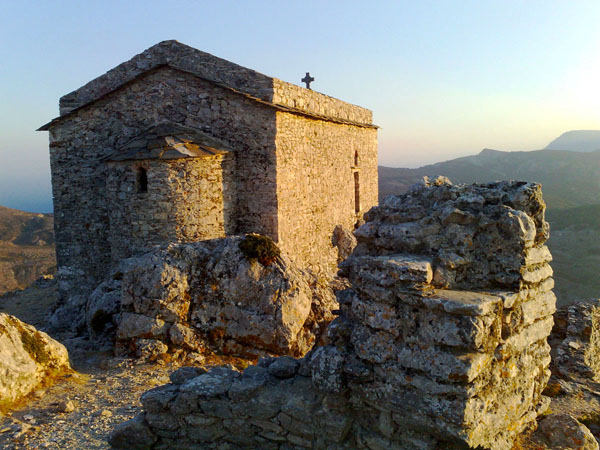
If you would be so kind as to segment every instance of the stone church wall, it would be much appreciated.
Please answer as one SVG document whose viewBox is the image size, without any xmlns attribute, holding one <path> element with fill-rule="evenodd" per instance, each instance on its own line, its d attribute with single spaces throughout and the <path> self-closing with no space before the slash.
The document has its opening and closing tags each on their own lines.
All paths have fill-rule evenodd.
<svg viewBox="0 0 600 450">
<path fill-rule="evenodd" d="M 272 102 L 278 104 L 295 108 L 310 113 L 366 124 L 372 124 L 372 111 L 361 107 L 344 102 L 340 100 L 312 90 L 277 79 L 273 79 L 273 93 Z"/>
<path fill-rule="evenodd" d="M 301 266 L 322 269 L 332 268 L 339 256 L 332 246 L 333 231 L 338 224 L 351 231 L 361 214 L 377 201 L 376 129 L 371 123 L 372 111 L 255 72 L 174 41 L 165 40 L 62 98 L 60 104 L 62 116 L 42 128 L 49 129 L 59 287 L 63 299 L 72 299 L 74 307 L 80 307 L 85 297 L 109 272 L 111 267 L 120 257 L 143 252 L 149 245 L 215 237 L 224 234 L 258 233 L 271 237 Z M 216 209 L 205 218 L 191 205 L 194 196 L 191 177 L 180 173 L 163 176 L 164 192 L 150 191 L 151 206 L 139 200 L 128 204 L 121 187 L 131 182 L 129 174 L 116 164 L 110 173 L 103 158 L 150 127 L 165 121 L 196 128 L 222 141 L 234 152 L 231 167 L 224 172 L 224 218 Z M 353 207 L 355 177 L 359 178 L 361 208 L 357 215 Z M 149 163 L 151 183 L 159 179 L 153 163 Z M 205 189 L 213 199 L 219 195 L 217 186 Z M 352 167 L 353 154 L 358 150 L 361 163 Z M 197 204 L 216 204 L 211 198 L 201 198 Z M 199 168 L 198 183 L 209 175 Z M 181 193 L 180 206 L 174 201 L 173 192 Z M 233 174 L 234 183 L 227 182 L 228 173 Z M 63 323 L 74 323 L 66 314 Z"/>
<path fill-rule="evenodd" d="M 234 226 L 233 207 L 233 155 L 217 155 L 212 157 L 171 160 L 156 160 L 117 162 L 109 163 L 107 186 L 107 195 L 109 203 L 111 257 L 114 265 L 122 259 L 145 253 L 153 246 L 171 242 L 190 242 L 221 237 L 231 234 Z M 147 192 L 140 192 L 138 169 L 145 169 L 147 176 Z"/>
<path fill-rule="evenodd" d="M 138 443 L 154 449 L 199 448 L 248 448 L 275 449 L 292 448 L 433 450 L 474 448 L 510 450 L 517 435 L 526 428 L 547 408 L 548 399 L 541 395 L 549 377 L 550 349 L 547 343 L 555 305 L 548 251 L 544 244 L 549 236 L 539 184 L 510 182 L 456 187 L 442 179 L 418 185 L 405 195 L 389 198 L 366 215 L 367 223 L 357 230 L 358 248 L 342 265 L 343 274 L 347 276 L 352 287 L 339 293 L 340 315 L 328 327 L 328 345 L 317 347 L 302 359 L 286 357 L 264 359 L 240 373 L 225 367 L 207 371 L 187 367 L 171 374 L 172 383 L 150 390 L 141 397 L 145 413 L 115 429 L 109 440 L 115 448 L 130 448 Z"/>
<path fill-rule="evenodd" d="M 75 294 L 78 290 L 87 291 L 96 286 L 106 274 L 110 266 L 109 212 L 111 205 L 106 195 L 107 166 L 100 159 L 149 127 L 161 121 L 170 121 L 201 129 L 226 142 L 239 152 L 240 157 L 235 159 L 237 181 L 234 194 L 237 199 L 235 207 L 236 229 L 250 230 L 271 236 L 277 237 L 275 154 L 274 146 L 276 126 L 274 110 L 188 74 L 166 68 L 161 68 L 143 76 L 88 107 L 83 108 L 50 128 L 50 153 L 55 214 L 56 247 L 61 291 Z"/>
<path fill-rule="evenodd" d="M 355 223 L 373 206 L 377 204 L 378 189 L 376 129 L 345 125 L 311 119 L 279 111 L 277 115 L 277 184 L 279 244 L 284 251 L 293 256 L 302 264 L 321 271 L 331 272 L 337 263 L 337 249 L 332 246 L 333 231 L 338 224 L 349 230 L 354 230 Z M 355 176 L 358 176 L 360 212 L 355 213 Z M 359 158 L 355 166 L 355 156 Z"/>
<path fill-rule="evenodd" d="M 372 120 L 372 111 L 342 101 L 313 90 L 308 90 L 296 85 L 265 75 L 173 40 L 167 40 L 159 43 L 114 68 L 105 74 L 89 82 L 84 86 L 60 98 L 60 114 L 65 114 L 111 91 L 147 71 L 166 64 L 172 67 L 221 83 L 270 103 L 291 107 L 307 113 L 323 115 L 335 118 L 370 124 Z"/>
</svg>

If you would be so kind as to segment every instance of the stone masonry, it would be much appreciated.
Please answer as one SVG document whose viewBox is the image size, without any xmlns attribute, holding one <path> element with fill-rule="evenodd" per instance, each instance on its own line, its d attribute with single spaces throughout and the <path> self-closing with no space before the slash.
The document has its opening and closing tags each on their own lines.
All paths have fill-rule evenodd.
<svg viewBox="0 0 600 450">
<path fill-rule="evenodd" d="M 298 265 L 325 272 L 334 268 L 338 256 L 331 242 L 336 225 L 352 231 L 364 212 L 377 203 L 377 127 L 372 124 L 372 111 L 261 74 L 174 41 L 163 41 L 60 99 L 60 116 L 40 128 L 49 131 L 59 285 L 63 298 L 70 297 L 74 306 L 83 302 L 73 297 L 87 295 L 103 280 L 121 257 L 136 256 L 147 250 L 147 245 L 186 242 L 253 232 L 271 237 Z M 228 156 L 185 154 L 180 159 L 155 157 L 118 158 L 119 153 L 126 154 L 128 143 L 162 124 L 190 129 L 223 143 Z M 175 134 L 168 141 L 180 149 L 203 145 L 203 141 Z M 143 168 L 148 181 L 146 194 L 138 189 Z"/>
<path fill-rule="evenodd" d="M 109 218 L 109 234 L 112 264 L 117 265 L 124 258 L 149 251 L 152 247 L 167 242 L 191 242 L 221 237 L 232 232 L 234 211 L 232 199 L 233 179 L 232 156 L 225 145 L 194 130 L 171 124 L 162 124 L 147 131 L 108 157 L 107 197 L 110 205 Z M 182 135 L 203 145 L 178 145 Z M 146 178 L 143 188 L 139 178 L 142 170 Z"/>
<path fill-rule="evenodd" d="M 301 360 L 290 357 L 267 358 L 241 372 L 222 367 L 207 371 L 187 367 L 172 373 L 171 383 L 148 391 L 141 397 L 145 413 L 115 429 L 109 440 L 115 448 L 210 448 L 229 449 L 246 448 L 277 449 L 302 448 L 332 449 L 353 448 L 418 450 L 478 448 L 510 450 L 518 433 L 535 424 L 536 417 L 548 406 L 542 392 L 549 377 L 550 349 L 546 341 L 552 327 L 555 302 L 549 252 L 544 244 L 549 233 L 539 184 L 508 182 L 456 187 L 443 178 L 413 187 L 405 196 L 389 197 L 366 215 L 367 222 L 356 231 L 358 246 L 350 258 L 341 264 L 342 273 L 350 279 L 351 287 L 338 293 L 340 316 L 329 325 L 327 346 L 316 347 Z"/>
<path fill-rule="evenodd" d="M 575 380 L 590 379 L 600 383 L 600 299 L 589 299 L 589 300 L 566 305 L 558 310 L 555 315 L 555 324 L 550 339 L 553 351 L 553 367 L 561 377 Z"/>
</svg>

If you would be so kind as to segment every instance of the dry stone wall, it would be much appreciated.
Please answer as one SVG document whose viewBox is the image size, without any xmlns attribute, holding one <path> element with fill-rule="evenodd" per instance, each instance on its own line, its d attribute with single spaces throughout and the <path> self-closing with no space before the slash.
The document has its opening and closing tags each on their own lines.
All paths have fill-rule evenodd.
<svg viewBox="0 0 600 450">
<path fill-rule="evenodd" d="M 152 246 L 172 242 L 190 242 L 221 237 L 232 234 L 234 230 L 233 192 L 235 188 L 232 169 L 233 162 L 229 156 L 216 155 L 211 157 L 183 159 L 166 161 L 152 160 L 129 162 L 109 163 L 107 186 L 107 194 L 109 205 L 111 258 L 115 266 L 122 259 L 148 252 Z M 147 175 L 147 191 L 139 192 L 138 171 L 144 167 Z"/>
<path fill-rule="evenodd" d="M 600 299 L 589 299 L 589 300 L 576 303 L 562 307 L 555 316 L 556 323 L 552 333 L 551 339 L 553 351 L 553 365 L 557 373 L 562 377 L 576 380 L 580 378 L 600 381 Z"/>
<path fill-rule="evenodd" d="M 306 89 L 302 87 L 274 78 L 273 81 L 273 88 L 272 103 L 282 105 L 298 109 L 305 112 L 319 115 L 368 125 L 372 123 L 372 112 L 368 109 L 347 103 L 313 90 Z"/>
<path fill-rule="evenodd" d="M 143 394 L 144 414 L 116 428 L 109 441 L 118 448 L 139 444 L 143 448 L 239 448 L 400 449 L 405 450 L 483 448 L 498 450 L 511 450 L 515 436 L 531 425 L 548 404 L 542 393 L 549 377 L 550 351 L 547 341 L 554 310 L 553 282 L 547 266 L 550 256 L 543 245 L 548 236 L 539 184 L 510 182 L 468 186 L 453 186 L 444 178 L 416 186 L 406 195 L 387 198 L 382 206 L 369 211 L 367 223 L 357 230 L 358 248 L 341 266 L 352 287 L 338 293 L 340 316 L 328 327 L 328 344 L 314 349 L 303 358 L 267 358 L 241 372 L 219 367 L 206 373 L 188 367 L 172 374 L 171 383 Z M 444 220 L 450 217 L 461 218 L 459 222 Z"/>
</svg>

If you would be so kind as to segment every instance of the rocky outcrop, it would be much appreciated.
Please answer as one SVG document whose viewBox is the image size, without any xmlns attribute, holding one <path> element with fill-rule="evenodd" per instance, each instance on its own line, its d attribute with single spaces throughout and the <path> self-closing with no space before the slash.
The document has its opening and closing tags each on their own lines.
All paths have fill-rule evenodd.
<svg viewBox="0 0 600 450">
<path fill-rule="evenodd" d="M 153 358 L 168 352 L 202 352 L 205 347 L 226 354 L 253 357 L 264 355 L 303 355 L 319 340 L 321 332 L 333 318 L 331 311 L 338 308 L 333 291 L 315 277 L 297 268 L 286 255 L 277 252 L 264 257 L 245 254 L 240 247 L 246 249 L 242 243 L 252 239 L 254 235 L 248 235 L 183 244 L 173 244 L 142 256 L 124 261 L 117 273 L 97 288 L 87 302 L 86 317 L 89 330 L 94 335 L 110 334 L 116 336 L 117 348 L 120 353 L 131 351 L 138 355 Z"/>
<path fill-rule="evenodd" d="M 71 370 L 67 351 L 65 347 L 44 333 L 8 314 L 0 313 L 0 408 L 6 408 L 31 392 L 41 384 L 49 383 L 52 378 Z"/>
<path fill-rule="evenodd" d="M 338 264 L 348 258 L 352 253 L 357 244 L 357 241 L 355 237 L 350 231 L 339 225 L 335 227 L 332 238 L 332 245 L 337 248 L 338 253 L 337 262 Z"/>
<path fill-rule="evenodd" d="M 548 234 L 539 184 L 510 182 L 456 187 L 441 179 L 415 186 L 407 195 L 390 198 L 367 214 L 367 222 L 355 232 L 359 246 L 341 266 L 352 287 L 338 293 L 341 314 L 328 328 L 327 345 L 315 348 L 302 359 L 267 358 L 241 372 L 221 367 L 201 374 L 188 371 L 172 378 L 173 383 L 153 389 L 141 396 L 145 414 L 130 426 L 144 424 L 155 449 L 191 446 L 206 448 L 352 448 L 420 450 L 478 448 L 510 450 L 518 433 L 535 423 L 536 416 L 548 406 L 542 393 L 550 374 L 547 338 L 553 323 L 554 302 L 549 256 L 544 244 Z"/>
<path fill-rule="evenodd" d="M 541 449 L 564 450 L 569 450 L 573 449 L 582 450 L 599 450 L 599 445 L 593 435 L 587 427 L 581 423 L 574 417 L 568 414 L 550 414 L 540 420 L 539 427 L 534 436 L 533 442 Z"/>
<path fill-rule="evenodd" d="M 582 378 L 600 382 L 600 299 L 591 299 L 585 302 L 579 302 L 560 308 L 555 315 L 555 325 L 552 332 L 551 338 L 553 349 L 553 367 L 561 377 L 573 379 Z"/>
</svg>

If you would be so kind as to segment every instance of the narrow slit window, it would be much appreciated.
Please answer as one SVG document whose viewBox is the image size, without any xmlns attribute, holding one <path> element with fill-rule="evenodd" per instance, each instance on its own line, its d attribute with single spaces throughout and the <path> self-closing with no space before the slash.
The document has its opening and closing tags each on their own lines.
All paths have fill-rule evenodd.
<svg viewBox="0 0 600 450">
<path fill-rule="evenodd" d="M 147 170 L 144 168 L 139 167 L 137 173 L 137 189 L 138 193 L 144 193 L 148 191 L 148 185 Z"/>
<path fill-rule="evenodd" d="M 355 151 L 354 158 L 354 165 L 356 168 L 359 164 L 359 158 L 358 151 Z"/>
<path fill-rule="evenodd" d="M 358 172 L 354 172 L 354 182 L 355 202 L 355 213 L 359 213 L 360 211 L 360 193 L 359 178 L 359 174 Z"/>
</svg>

